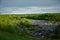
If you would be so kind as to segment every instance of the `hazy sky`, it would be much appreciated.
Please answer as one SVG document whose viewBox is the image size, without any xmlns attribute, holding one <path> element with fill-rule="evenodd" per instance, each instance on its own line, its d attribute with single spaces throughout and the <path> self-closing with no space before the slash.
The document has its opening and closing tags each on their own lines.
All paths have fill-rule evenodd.
<svg viewBox="0 0 60 40">
<path fill-rule="evenodd" d="M 60 0 L 0 0 L 0 13 L 41 13 L 54 12 L 60 12 Z"/>
</svg>

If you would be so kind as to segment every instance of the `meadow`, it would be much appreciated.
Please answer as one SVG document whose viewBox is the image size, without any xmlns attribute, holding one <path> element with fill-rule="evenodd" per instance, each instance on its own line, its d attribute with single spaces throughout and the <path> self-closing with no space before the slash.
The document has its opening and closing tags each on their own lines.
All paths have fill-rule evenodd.
<svg viewBox="0 0 60 40">
<path fill-rule="evenodd" d="M 60 13 L 50 13 L 52 14 L 48 13 L 50 14 L 18 14 L 20 15 L 16 14 L 6 14 L 8 15 L 4 14 L 6 15 L 2 14 L 0 16 L 0 40 L 56 40 L 52 38 L 45 38 L 43 39 L 35 37 L 29 36 L 25 31 L 24 29 L 21 36 L 20 34 L 19 34 L 17 26 L 20 25 L 23 25 L 23 27 L 29 27 L 33 24 L 27 19 L 31 19 L 38 20 L 36 19 L 41 20 L 48 20 L 50 22 L 60 22 Z M 56 27 L 59 28 L 58 30 L 56 28 L 55 32 L 56 34 L 56 29 L 58 32 L 58 34 L 60 30 L 59 31 L 60 28 L 60 26 Z M 21 18 L 22 17 L 24 18 Z M 20 23 L 21 23 L 22 24 L 20 24 Z M 58 37 L 58 36 L 57 35 L 57 37 Z M 60 35 L 60 34 L 59 34 L 59 35 Z"/>
</svg>

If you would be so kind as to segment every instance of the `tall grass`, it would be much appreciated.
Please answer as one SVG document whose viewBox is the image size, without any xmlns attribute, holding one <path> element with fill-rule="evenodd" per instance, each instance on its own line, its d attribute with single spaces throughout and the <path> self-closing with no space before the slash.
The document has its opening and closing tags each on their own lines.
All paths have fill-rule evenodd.
<svg viewBox="0 0 60 40">
<path fill-rule="evenodd" d="M 23 36 L 15 34 L 12 34 L 8 32 L 0 31 L 0 40 L 40 40 L 37 38 L 33 38 L 29 36 Z"/>
<path fill-rule="evenodd" d="M 17 31 L 17 27 L 16 27 L 18 23 L 19 25 L 20 21 L 20 20 L 18 16 L 14 15 L 0 15 L 0 30 L 2 30 L 10 32 L 16 32 Z"/>
<path fill-rule="evenodd" d="M 26 26 L 30 26 L 32 23 L 25 18 L 20 19 L 22 18 L 21 17 L 17 15 L 0 15 L 0 30 L 2 30 L 10 32 L 17 32 L 17 26 L 20 25 Z"/>
</svg>

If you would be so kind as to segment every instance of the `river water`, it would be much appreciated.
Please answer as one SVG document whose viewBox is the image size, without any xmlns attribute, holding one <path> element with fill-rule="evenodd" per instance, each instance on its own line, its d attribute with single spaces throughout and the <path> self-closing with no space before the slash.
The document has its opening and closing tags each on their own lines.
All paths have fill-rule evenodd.
<svg viewBox="0 0 60 40">
<path fill-rule="evenodd" d="M 49 23 L 48 21 L 44 20 L 37 20 L 29 19 L 32 23 L 34 25 L 38 25 L 42 26 L 42 28 L 46 30 L 50 30 L 53 31 L 57 25 L 56 23 L 50 23 L 52 22 Z"/>
</svg>

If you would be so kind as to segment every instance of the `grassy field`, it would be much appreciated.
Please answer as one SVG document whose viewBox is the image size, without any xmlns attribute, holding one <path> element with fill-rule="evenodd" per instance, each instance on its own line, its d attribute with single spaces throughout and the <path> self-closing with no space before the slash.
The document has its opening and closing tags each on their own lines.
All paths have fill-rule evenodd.
<svg viewBox="0 0 60 40">
<path fill-rule="evenodd" d="M 29 38 L 29 37 L 28 38 L 24 31 L 23 31 L 23 34 L 22 34 L 23 36 L 18 35 L 18 29 L 17 28 L 18 25 L 20 25 L 20 20 L 22 20 L 22 24 L 23 26 L 29 25 L 30 23 L 29 24 L 27 19 L 23 18 L 23 19 L 20 18 L 20 16 L 17 16 L 17 15 L 0 15 L 0 40 L 38 40 L 34 38 Z M 27 21 L 27 22 L 26 22 Z M 27 24 L 26 23 L 27 23 Z M 26 35 L 26 36 L 25 35 Z"/>
<path fill-rule="evenodd" d="M 18 17 L 17 16 L 17 20 L 15 15 L 11 16 L 13 15 L 0 15 L 0 30 L 2 30 L 12 32 L 16 32 L 17 28 L 16 29 L 17 23 L 18 25 L 20 21 Z"/>
<path fill-rule="evenodd" d="M 40 19 L 49 20 L 49 21 L 58 21 L 59 22 L 60 21 L 60 14 L 25 14 L 25 15 L 15 15 L 15 14 L 10 14 L 10 15 L 2 15 L 2 14 L 0 15 L 0 40 L 42 40 L 41 38 L 36 38 L 36 37 L 33 37 L 26 34 L 25 34 L 26 32 L 24 31 L 22 32 L 22 35 L 19 35 L 17 27 L 18 25 L 20 25 L 21 22 L 23 23 L 21 25 L 23 25 L 23 27 L 31 26 L 33 24 L 29 20 L 27 20 L 28 17 L 29 19 L 39 19 L 40 20 Z M 53 39 L 50 38 L 47 38 L 47 39 L 45 38 L 45 39 L 43 39 L 43 40 L 53 40 Z M 23 17 L 23 19 L 20 18 Z M 21 21 L 21 20 L 23 20 Z M 55 39 L 54 40 L 55 40 Z"/>
<path fill-rule="evenodd" d="M 25 36 L 14 34 L 7 32 L 2 31 L 2 33 L 0 30 L 0 40 L 40 40 L 37 38 L 32 38 L 32 37 L 27 35 Z"/>
</svg>

